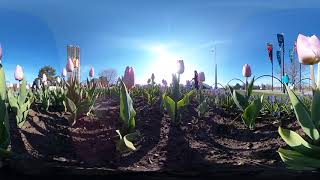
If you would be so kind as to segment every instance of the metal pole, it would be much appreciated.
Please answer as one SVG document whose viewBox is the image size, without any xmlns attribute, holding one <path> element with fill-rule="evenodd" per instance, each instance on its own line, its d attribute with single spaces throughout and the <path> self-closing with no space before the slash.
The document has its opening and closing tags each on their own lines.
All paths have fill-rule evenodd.
<svg viewBox="0 0 320 180">
<path fill-rule="evenodd" d="M 298 64 L 300 64 L 299 66 L 299 70 L 300 74 L 299 72 L 300 85 L 300 92 L 302 92 L 302 84 L 301 79 L 302 81 L 301 77 L 301 63 Z"/>
<path fill-rule="evenodd" d="M 216 45 L 215 43 L 215 47 L 214 50 L 215 48 L 214 52 L 215 66 L 215 89 L 217 89 L 217 68 L 216 55 Z"/>
<path fill-rule="evenodd" d="M 273 60 L 272 63 L 272 92 L 274 87 L 273 84 L 273 74 L 274 76 L 273 70 L 274 72 L 273 67 Z"/>
<path fill-rule="evenodd" d="M 285 63 L 284 56 L 284 41 L 283 39 L 282 50 L 282 75 L 283 77 L 285 73 L 284 70 Z M 285 93 L 285 88 L 283 85 L 283 93 Z"/>
</svg>

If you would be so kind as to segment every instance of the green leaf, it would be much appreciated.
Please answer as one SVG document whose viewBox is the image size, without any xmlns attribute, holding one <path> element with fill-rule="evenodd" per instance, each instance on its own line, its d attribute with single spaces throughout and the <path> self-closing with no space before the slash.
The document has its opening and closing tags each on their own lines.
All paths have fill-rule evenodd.
<svg viewBox="0 0 320 180">
<path fill-rule="evenodd" d="M 320 109 L 319 111 L 320 105 L 320 91 L 317 87 L 317 89 L 313 91 L 313 96 L 311 110 L 311 116 L 312 120 L 317 128 L 319 128 L 320 116 Z"/>
<path fill-rule="evenodd" d="M 290 150 L 282 149 L 284 148 L 280 148 L 279 147 L 278 152 L 283 162 L 289 166 L 291 168 L 297 170 L 314 170 L 318 168 L 320 168 L 320 160 L 306 156 L 298 152 Z"/>
<path fill-rule="evenodd" d="M 132 114 L 134 117 L 135 113 L 135 112 L 133 108 L 132 101 L 131 97 L 130 96 L 127 91 L 126 87 L 122 80 L 120 80 L 120 117 L 122 121 L 128 128 Z"/>
<path fill-rule="evenodd" d="M 286 86 L 287 91 L 291 102 L 293 107 L 298 121 L 304 132 L 312 139 L 317 141 L 320 138 L 319 133 L 315 125 L 310 116 L 310 111 L 309 113 L 305 106 L 291 89 Z"/>
<path fill-rule="evenodd" d="M 175 121 L 175 112 L 176 114 L 175 107 L 175 102 L 170 97 L 166 95 L 164 98 L 164 102 L 166 109 L 168 112 L 171 118 L 171 120 Z"/>
<path fill-rule="evenodd" d="M 246 98 L 241 94 L 235 90 L 234 90 L 232 94 L 232 97 L 234 101 L 238 108 L 242 111 L 245 111 L 243 110 L 247 107 L 247 103 L 248 103 Z"/>
<path fill-rule="evenodd" d="M 190 99 L 190 95 L 191 97 L 193 95 L 195 91 L 193 90 L 184 95 L 183 99 L 179 100 L 177 104 L 177 110 L 180 110 L 180 108 L 185 106 L 185 105 L 189 104 Z"/>
<path fill-rule="evenodd" d="M 25 79 L 23 79 L 20 86 L 19 99 L 19 105 L 22 105 L 25 101 L 27 97 L 27 94 L 26 83 Z"/>
<path fill-rule="evenodd" d="M 256 77 L 253 77 L 248 86 L 247 93 L 247 100 L 251 95 L 253 90 L 254 82 L 254 78 Z"/>
<path fill-rule="evenodd" d="M 244 111 L 241 117 L 246 126 L 250 128 L 251 129 L 253 129 L 255 122 L 256 119 L 262 107 L 262 104 L 260 99 L 257 99 L 252 102 L 251 103 Z"/>
<path fill-rule="evenodd" d="M 68 110 L 72 113 L 76 113 L 77 109 L 76 105 L 75 104 L 71 99 L 67 98 L 66 99 L 66 103 Z"/>
<path fill-rule="evenodd" d="M 1 63 L 0 65 L 0 97 L 3 101 L 4 100 L 7 98 L 6 91 L 6 83 L 4 69 Z"/>
<path fill-rule="evenodd" d="M 2 148 L 0 148 L 0 160 L 6 158 L 8 158 L 11 154 L 12 153 Z"/>
<path fill-rule="evenodd" d="M 283 140 L 291 147 L 296 151 L 302 154 L 313 157 L 318 158 L 320 157 L 320 147 L 316 146 L 313 145 L 304 140 L 299 134 L 293 131 L 281 128 L 280 126 L 278 129 L 278 131 Z"/>
</svg>

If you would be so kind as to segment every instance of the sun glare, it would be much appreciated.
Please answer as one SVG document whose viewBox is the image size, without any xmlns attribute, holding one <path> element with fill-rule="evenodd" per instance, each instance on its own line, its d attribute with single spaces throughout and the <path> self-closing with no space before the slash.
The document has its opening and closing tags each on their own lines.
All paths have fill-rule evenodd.
<svg viewBox="0 0 320 180">
<path fill-rule="evenodd" d="M 151 48 L 152 53 L 154 53 L 154 59 L 149 71 L 149 74 L 147 74 L 147 78 L 148 77 L 153 73 L 155 74 L 157 83 L 160 83 L 162 79 L 166 79 L 169 82 L 171 82 L 172 74 L 176 72 L 176 62 L 179 58 L 180 57 L 170 52 L 169 51 L 164 45 L 160 45 Z M 161 77 L 161 79 L 160 79 L 156 77 Z"/>
</svg>

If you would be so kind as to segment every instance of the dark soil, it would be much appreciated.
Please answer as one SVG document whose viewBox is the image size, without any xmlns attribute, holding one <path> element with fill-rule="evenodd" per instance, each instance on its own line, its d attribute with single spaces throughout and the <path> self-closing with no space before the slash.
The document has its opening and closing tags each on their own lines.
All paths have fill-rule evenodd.
<svg viewBox="0 0 320 180">
<path fill-rule="evenodd" d="M 83 116 L 79 118 L 74 126 L 70 127 L 67 120 L 69 113 L 43 112 L 39 111 L 36 104 L 32 109 L 24 126 L 19 131 L 11 117 L 12 144 L 11 149 L 15 155 L 7 162 L 9 166 L 24 174 L 52 173 L 52 168 L 60 168 L 65 167 L 66 171 L 56 169 L 53 173 L 67 173 L 68 169 L 78 173 L 79 169 L 86 169 L 85 173 L 118 172 L 137 172 L 179 172 L 187 174 L 204 171 L 217 173 L 241 170 L 261 173 L 261 169 L 273 172 L 281 170 L 287 172 L 276 150 L 285 144 L 278 134 L 277 130 L 280 124 L 292 130 L 300 129 L 295 119 L 284 119 L 278 120 L 268 116 L 258 117 L 255 130 L 248 130 L 238 117 L 239 113 L 234 109 L 210 108 L 209 112 L 202 118 L 198 118 L 194 109 L 197 105 L 193 102 L 187 106 L 182 114 L 182 121 L 178 124 L 172 123 L 169 117 L 160 111 L 159 102 L 153 106 L 148 105 L 146 101 L 140 97 L 134 97 L 134 107 L 137 113 L 136 118 L 136 128 L 143 135 L 136 144 L 137 151 L 122 155 L 117 154 L 115 147 L 115 142 L 118 138 L 115 132 L 119 116 L 119 103 L 116 99 L 108 98 L 101 98 L 97 104 L 94 112 L 95 116 L 89 117 Z"/>
</svg>

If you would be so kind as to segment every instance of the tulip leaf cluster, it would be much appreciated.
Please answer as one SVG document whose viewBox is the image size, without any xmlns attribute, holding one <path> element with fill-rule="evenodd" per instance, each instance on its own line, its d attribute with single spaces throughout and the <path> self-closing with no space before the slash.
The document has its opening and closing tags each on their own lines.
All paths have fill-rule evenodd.
<svg viewBox="0 0 320 180">
<path fill-rule="evenodd" d="M 10 143 L 9 117 L 8 114 L 7 97 L 5 75 L 4 70 L 2 65 L 0 63 L 0 160 L 1 160 L 9 156 L 10 154 L 9 150 L 8 152 L 7 150 Z"/>
<path fill-rule="evenodd" d="M 235 90 L 230 86 L 229 87 L 230 92 L 234 101 L 236 105 L 242 113 L 241 117 L 245 125 L 251 129 L 253 129 L 255 125 L 255 121 L 262 107 L 263 96 L 262 95 L 260 99 L 256 99 L 252 101 L 250 101 L 250 99 L 252 94 L 254 81 L 254 78 L 252 78 L 252 79 L 247 88 L 246 87 L 246 92 L 244 95 L 239 92 Z"/>
<path fill-rule="evenodd" d="M 203 90 L 201 87 L 198 91 L 197 89 L 196 99 L 199 105 L 197 106 L 196 110 L 198 114 L 198 117 L 201 117 L 208 111 L 209 107 L 208 98 L 204 96 Z"/>
<path fill-rule="evenodd" d="M 48 111 L 49 108 L 51 104 L 51 97 L 52 97 L 50 92 L 48 86 L 47 86 L 43 84 L 41 87 L 35 94 L 37 101 L 40 102 L 41 106 L 42 109 L 46 111 Z"/>
<path fill-rule="evenodd" d="M 305 138 L 302 137 L 297 133 L 291 130 L 286 129 L 279 127 L 278 131 L 282 139 L 283 139 L 291 149 L 279 148 L 278 152 L 281 158 L 288 167 L 292 169 L 301 170 L 314 170 L 320 168 L 320 147 L 319 143 L 320 137 L 320 113 L 319 109 L 320 101 L 320 89 L 318 88 L 314 90 L 313 95 L 312 104 L 310 109 L 305 105 L 291 89 L 286 86 L 287 91 L 297 119 L 300 126 L 307 137 Z"/>
<path fill-rule="evenodd" d="M 27 91 L 25 79 L 22 79 L 18 94 L 12 91 L 14 90 L 8 90 L 8 99 L 10 106 L 11 109 L 14 113 L 15 114 L 18 127 L 21 128 L 25 122 L 31 105 L 33 102 L 33 95 L 31 91 Z"/>
<path fill-rule="evenodd" d="M 134 147 L 133 141 L 137 139 L 140 135 L 140 133 L 139 132 L 135 130 L 135 117 L 136 113 L 133 107 L 133 102 L 127 90 L 126 86 L 122 80 L 120 80 L 120 91 L 119 95 L 120 103 L 120 120 L 121 128 L 116 131 L 118 133 L 119 137 L 116 147 L 119 152 L 122 153 L 129 151 L 133 151 L 136 150 L 135 145 Z"/>
<path fill-rule="evenodd" d="M 148 84 L 148 86 L 144 92 L 144 94 L 147 100 L 148 104 L 152 105 L 155 104 L 155 103 L 157 99 L 157 95 L 159 95 L 160 90 L 159 86 L 156 85 L 154 81 L 154 74 L 152 79 L 151 77 L 151 84 Z"/>
<path fill-rule="evenodd" d="M 171 91 L 172 97 L 172 98 L 165 92 L 162 97 L 163 105 L 167 111 L 171 119 L 174 123 L 178 123 L 180 121 L 181 117 L 181 109 L 188 104 L 189 104 L 190 97 L 194 94 L 194 90 L 193 90 L 189 92 L 184 95 L 181 94 L 179 86 L 179 77 L 178 79 L 174 73 L 173 76 Z M 181 99 L 179 98 L 183 96 L 183 98 Z"/>
<path fill-rule="evenodd" d="M 52 90 L 51 93 L 52 101 L 51 99 L 52 105 L 52 106 L 56 108 L 56 109 L 63 110 L 61 111 L 65 112 L 67 111 L 66 102 L 66 90 L 62 87 L 57 86 L 56 89 Z"/>
<path fill-rule="evenodd" d="M 87 115 L 91 114 L 91 112 L 93 109 L 93 107 L 97 99 L 100 95 L 101 94 L 97 87 L 97 83 L 91 82 L 87 79 L 87 88 L 86 86 L 84 96 L 86 108 Z"/>
</svg>

